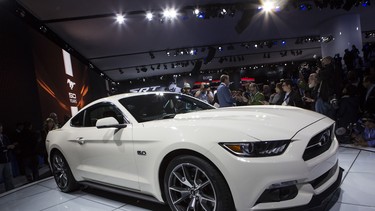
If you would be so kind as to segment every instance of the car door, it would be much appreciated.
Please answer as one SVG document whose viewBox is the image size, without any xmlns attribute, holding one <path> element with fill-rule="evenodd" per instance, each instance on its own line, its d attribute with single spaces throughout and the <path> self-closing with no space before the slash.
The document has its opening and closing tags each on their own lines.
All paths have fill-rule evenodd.
<svg viewBox="0 0 375 211">
<path fill-rule="evenodd" d="M 132 124 L 126 121 L 121 111 L 112 103 L 100 103 L 86 109 L 84 115 L 84 125 L 75 135 L 75 139 L 79 159 L 79 164 L 77 168 L 83 178 L 90 181 L 124 187 L 138 190 L 139 188 L 137 172 L 133 155 Z M 118 120 L 120 124 L 127 124 L 126 128 L 121 129 L 111 128 L 105 128 L 99 129 L 95 127 L 96 121 L 102 118 L 109 117 L 111 116 Z"/>
</svg>

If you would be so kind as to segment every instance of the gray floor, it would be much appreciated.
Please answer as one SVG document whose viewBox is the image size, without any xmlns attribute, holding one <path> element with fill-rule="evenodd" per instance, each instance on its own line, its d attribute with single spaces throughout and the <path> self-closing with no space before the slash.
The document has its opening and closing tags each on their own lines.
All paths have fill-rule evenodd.
<svg viewBox="0 0 375 211">
<path fill-rule="evenodd" d="M 147 211 L 145 210 L 167 211 L 169 209 L 165 206 L 105 192 L 92 189 L 81 190 L 70 194 L 63 193 L 58 190 L 54 181 L 52 178 L 47 178 L 41 181 L 20 187 L 8 193 L 4 193 L 0 195 L 0 211 L 12 211 L 23 210 L 27 211 L 40 210 L 86 210 L 88 211 L 101 210 Z M 332 207 L 331 211 L 375 211 L 375 153 L 364 149 L 360 149 L 344 147 L 340 147 L 339 152 L 339 162 L 341 167 L 345 169 L 344 173 L 343 182 L 341 186 L 341 192 L 337 203 Z"/>
</svg>

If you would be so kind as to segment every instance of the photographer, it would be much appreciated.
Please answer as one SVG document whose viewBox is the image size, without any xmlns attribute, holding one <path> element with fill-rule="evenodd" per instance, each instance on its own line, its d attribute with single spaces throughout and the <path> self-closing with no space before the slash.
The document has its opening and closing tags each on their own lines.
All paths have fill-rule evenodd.
<svg viewBox="0 0 375 211">
<path fill-rule="evenodd" d="M 200 89 L 196 92 L 194 96 L 199 99 L 210 104 L 212 104 L 214 100 L 214 96 L 212 92 L 211 93 L 210 85 L 207 83 L 202 83 Z"/>
</svg>

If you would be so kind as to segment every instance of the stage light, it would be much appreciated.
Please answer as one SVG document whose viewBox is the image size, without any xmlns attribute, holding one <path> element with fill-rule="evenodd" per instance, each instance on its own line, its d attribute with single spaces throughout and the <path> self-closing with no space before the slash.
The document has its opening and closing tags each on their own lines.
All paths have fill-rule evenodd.
<svg viewBox="0 0 375 211">
<path fill-rule="evenodd" d="M 145 67 L 143 67 L 142 66 L 141 71 L 146 72 L 147 72 L 147 68 Z"/>
<path fill-rule="evenodd" d="M 167 69 L 167 65 L 165 63 L 164 65 L 164 69 Z"/>
<path fill-rule="evenodd" d="M 157 67 L 157 69 L 160 69 L 160 64 L 158 64 Z"/>
<path fill-rule="evenodd" d="M 195 49 L 191 49 L 189 53 L 191 55 L 196 55 L 197 54 L 197 50 Z"/>
<path fill-rule="evenodd" d="M 286 41 L 284 40 L 282 40 L 281 44 L 284 45 L 286 45 Z"/>
<path fill-rule="evenodd" d="M 152 21 L 153 19 L 153 13 L 151 12 L 147 12 L 146 14 L 146 18 L 148 21 Z"/>
<path fill-rule="evenodd" d="M 201 11 L 197 8 L 196 8 L 193 13 L 197 16 L 200 12 Z"/>
<path fill-rule="evenodd" d="M 365 7 L 370 6 L 370 0 L 366 0 L 362 2 L 362 6 Z"/>
<path fill-rule="evenodd" d="M 168 49 L 166 52 L 167 56 L 170 56 L 170 51 Z"/>
<path fill-rule="evenodd" d="M 122 74 L 124 73 L 122 69 L 119 69 L 119 73 Z"/>
<path fill-rule="evenodd" d="M 272 11 L 275 7 L 274 2 L 270 1 L 266 1 L 268 2 L 263 2 L 262 9 L 263 7 L 263 11 L 268 12 Z"/>
<path fill-rule="evenodd" d="M 197 18 L 204 19 L 206 18 L 206 16 L 205 12 L 200 10 L 201 9 L 196 8 L 193 13 L 194 13 L 194 14 Z"/>
<path fill-rule="evenodd" d="M 299 5 L 299 9 L 302 11 L 307 11 L 312 9 L 312 5 L 311 4 L 303 3 Z"/>
<path fill-rule="evenodd" d="M 256 44 L 253 46 L 256 48 L 258 48 L 258 45 Z"/>
<path fill-rule="evenodd" d="M 221 51 L 224 49 L 220 46 L 218 46 L 218 50 Z"/>
<path fill-rule="evenodd" d="M 116 16 L 116 20 L 119 24 L 123 24 L 125 20 L 125 19 L 124 15 L 120 14 L 117 14 Z"/>
<path fill-rule="evenodd" d="M 224 16 L 225 15 L 227 14 L 227 10 L 224 8 L 220 11 L 220 15 Z"/>
<path fill-rule="evenodd" d="M 170 19 L 171 20 L 176 18 L 177 16 L 177 11 L 175 9 L 171 8 L 172 9 L 167 9 L 163 11 L 163 17 L 167 19 Z"/>
</svg>

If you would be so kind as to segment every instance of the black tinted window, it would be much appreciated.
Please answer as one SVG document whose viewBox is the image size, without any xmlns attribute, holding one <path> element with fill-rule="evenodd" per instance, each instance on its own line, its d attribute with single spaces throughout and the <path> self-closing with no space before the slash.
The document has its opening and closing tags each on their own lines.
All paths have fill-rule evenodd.
<svg viewBox="0 0 375 211">
<path fill-rule="evenodd" d="M 157 93 L 155 94 L 150 94 L 144 95 L 125 98 L 120 100 L 120 102 L 134 117 L 138 122 L 143 122 L 161 119 L 169 118 L 173 118 L 176 114 L 202 110 L 209 109 L 213 109 L 213 107 L 194 98 L 183 95 L 178 94 L 164 93 Z"/>
<path fill-rule="evenodd" d="M 83 127 L 83 124 L 84 120 L 83 122 L 84 115 L 84 111 L 83 111 L 79 113 L 74 117 L 72 118 L 71 122 L 71 126 L 76 127 Z"/>
</svg>

